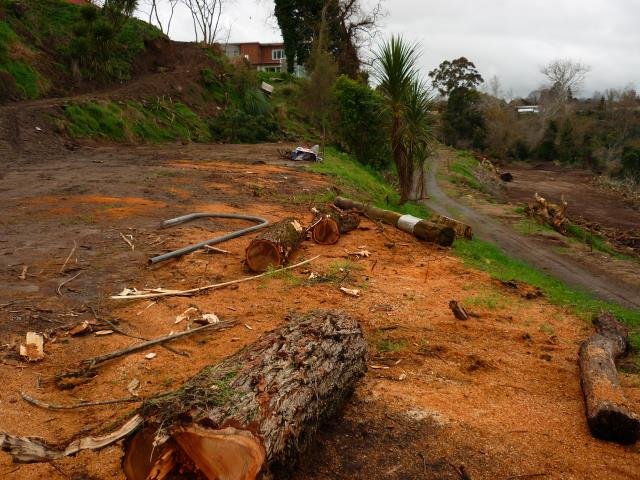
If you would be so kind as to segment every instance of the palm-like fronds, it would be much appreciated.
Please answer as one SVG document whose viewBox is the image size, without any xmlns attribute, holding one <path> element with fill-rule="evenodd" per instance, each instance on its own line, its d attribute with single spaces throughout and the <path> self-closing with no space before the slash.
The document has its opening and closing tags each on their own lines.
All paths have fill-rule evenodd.
<svg viewBox="0 0 640 480">
<path fill-rule="evenodd" d="M 410 88 L 412 83 L 417 76 L 417 66 L 418 52 L 416 47 L 405 42 L 402 37 L 396 36 L 392 36 L 388 42 L 383 43 L 378 52 L 374 66 L 374 74 L 379 83 L 379 91 L 396 107 L 400 107 L 404 100 Z"/>
<path fill-rule="evenodd" d="M 423 80 L 416 79 L 412 83 L 410 87 L 405 100 L 404 119 L 402 134 L 403 141 L 406 147 L 409 160 L 413 162 L 416 166 L 422 166 L 430 153 L 430 150 L 435 141 L 435 136 L 434 134 L 436 122 L 431 110 L 433 106 L 432 101 L 433 99 L 430 91 Z"/>
</svg>

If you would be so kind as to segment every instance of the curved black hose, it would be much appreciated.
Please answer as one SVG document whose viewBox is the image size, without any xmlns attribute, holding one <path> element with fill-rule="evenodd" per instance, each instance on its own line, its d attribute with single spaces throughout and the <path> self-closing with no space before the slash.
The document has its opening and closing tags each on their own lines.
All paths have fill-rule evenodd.
<svg viewBox="0 0 640 480">
<path fill-rule="evenodd" d="M 149 260 L 149 264 L 154 264 L 174 258 L 182 256 L 202 248 L 208 245 L 218 244 L 247 234 L 264 228 L 269 225 L 269 221 L 261 217 L 248 215 L 224 213 L 194 213 L 164 221 L 162 227 L 170 227 L 182 224 L 196 219 L 213 217 L 218 218 L 237 219 L 250 221 L 258 223 L 257 225 L 239 230 L 225 235 L 208 240 L 151 258 Z"/>
</svg>

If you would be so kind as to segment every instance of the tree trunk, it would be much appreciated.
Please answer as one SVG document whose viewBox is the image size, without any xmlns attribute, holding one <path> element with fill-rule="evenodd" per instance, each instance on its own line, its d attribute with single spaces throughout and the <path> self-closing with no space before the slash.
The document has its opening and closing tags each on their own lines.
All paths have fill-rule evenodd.
<svg viewBox="0 0 640 480">
<path fill-rule="evenodd" d="M 473 238 L 473 233 L 471 227 L 459 221 L 442 215 L 435 214 L 431 219 L 432 222 L 440 225 L 447 226 L 453 228 L 457 237 L 471 239 Z"/>
<path fill-rule="evenodd" d="M 326 208 L 315 209 L 315 218 L 313 222 L 314 226 L 311 231 L 311 235 L 314 242 L 323 245 L 331 245 L 337 243 L 341 235 L 357 228 L 360 222 L 360 218 L 357 212 L 341 212 L 337 210 L 332 205 Z"/>
<path fill-rule="evenodd" d="M 413 235 L 422 240 L 442 246 L 451 246 L 455 239 L 455 233 L 452 227 L 440 225 L 408 215 L 404 215 L 371 206 L 338 196 L 333 203 L 340 208 L 357 210 L 366 216 L 371 219 L 385 222 Z"/>
<path fill-rule="evenodd" d="M 615 360 L 625 354 L 628 344 L 628 333 L 626 328 L 622 325 L 609 313 L 602 313 L 595 319 L 596 333 L 581 344 L 579 352 L 579 365 L 588 425 L 593 435 L 598 438 L 623 443 L 635 443 L 640 437 L 640 418 L 630 410 L 630 406 L 624 395 L 620 386 L 615 364 Z"/>
<path fill-rule="evenodd" d="M 141 409 L 146 427 L 127 444 L 123 470 L 129 480 L 177 478 L 196 478 L 238 480 L 256 479 L 268 475 L 270 467 L 290 467 L 302 450 L 308 445 L 321 422 L 340 408 L 366 369 L 366 344 L 359 323 L 342 312 L 318 311 L 293 319 L 281 328 L 264 335 L 255 343 L 219 364 L 206 367 L 178 390 L 147 399 Z"/>
<path fill-rule="evenodd" d="M 292 218 L 288 218 L 270 226 L 265 229 L 254 239 L 250 243 L 245 252 L 246 263 L 251 270 L 255 272 L 265 272 L 269 266 L 276 267 L 282 266 L 293 252 L 298 249 L 306 234 L 305 230 L 297 220 Z"/>
</svg>

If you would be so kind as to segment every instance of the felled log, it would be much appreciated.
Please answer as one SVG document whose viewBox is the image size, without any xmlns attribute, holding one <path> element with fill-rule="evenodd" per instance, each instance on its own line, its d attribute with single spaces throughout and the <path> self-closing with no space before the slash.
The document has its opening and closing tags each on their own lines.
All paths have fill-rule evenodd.
<svg viewBox="0 0 640 480">
<path fill-rule="evenodd" d="M 301 224 L 294 218 L 288 218 L 273 224 L 265 229 L 255 238 L 251 242 L 246 250 L 245 255 L 247 266 L 254 272 L 265 272 L 269 266 L 276 267 L 284 265 L 291 254 L 298 249 L 305 236 L 305 231 Z"/>
<path fill-rule="evenodd" d="M 459 221 L 442 215 L 434 214 L 431 219 L 432 222 L 441 225 L 447 226 L 453 228 L 457 237 L 471 239 L 473 238 L 473 232 L 471 227 Z"/>
<path fill-rule="evenodd" d="M 536 192 L 534 196 L 535 200 L 532 204 L 527 204 L 525 210 L 528 215 L 536 220 L 540 223 L 549 225 L 557 231 L 564 234 L 566 231 L 566 225 L 568 221 L 565 214 L 569 204 L 562 198 L 561 205 L 553 204 Z"/>
<path fill-rule="evenodd" d="M 315 243 L 323 245 L 331 245 L 337 243 L 341 235 L 353 230 L 359 226 L 360 218 L 357 212 L 343 212 L 333 208 L 315 208 L 314 211 L 315 218 L 312 224 L 311 237 Z"/>
<path fill-rule="evenodd" d="M 282 327 L 261 337 L 257 342 L 218 364 L 206 367 L 178 390 L 147 399 L 141 410 L 145 427 L 127 444 L 123 467 L 128 480 L 179 478 L 246 480 L 261 478 L 269 472 L 270 466 L 290 466 L 312 438 L 320 423 L 340 407 L 366 369 L 366 343 L 358 322 L 341 312 L 318 311 L 292 319 Z"/>
<path fill-rule="evenodd" d="M 378 208 L 348 199 L 341 197 L 337 197 L 334 202 L 337 207 L 350 210 L 356 210 L 371 219 L 384 222 L 410 234 L 422 240 L 444 246 L 451 246 L 455 238 L 455 233 L 452 227 L 437 224 L 409 215 L 404 215 L 394 212 Z"/>
<path fill-rule="evenodd" d="M 615 364 L 615 360 L 626 353 L 628 346 L 628 330 L 609 313 L 602 313 L 593 321 L 597 332 L 581 344 L 579 354 L 580 377 L 584 398 L 588 425 L 593 435 L 598 438 L 628 444 L 636 442 L 640 437 L 640 417 L 633 412 L 621 389 Z"/>
</svg>

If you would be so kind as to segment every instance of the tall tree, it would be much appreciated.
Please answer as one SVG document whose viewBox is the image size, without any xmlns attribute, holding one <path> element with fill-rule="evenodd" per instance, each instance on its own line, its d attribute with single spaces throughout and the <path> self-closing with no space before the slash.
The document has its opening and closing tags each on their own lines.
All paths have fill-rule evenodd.
<svg viewBox="0 0 640 480">
<path fill-rule="evenodd" d="M 359 56 L 359 50 L 375 32 L 377 24 L 382 13 L 382 5 L 381 0 L 371 8 L 365 8 L 362 0 L 275 0 L 275 13 L 284 41 L 289 71 L 293 73 L 294 63 L 305 64 L 311 55 L 313 45 L 319 34 L 322 12 L 325 11 L 328 50 L 338 63 L 340 72 L 355 78 L 360 71 L 361 62 Z"/>
<path fill-rule="evenodd" d="M 477 70 L 475 64 L 464 57 L 459 58 L 451 61 L 443 61 L 438 68 L 428 73 L 431 78 L 433 87 L 436 88 L 443 97 L 448 97 L 455 89 L 462 88 L 475 90 L 484 80 Z"/>
<path fill-rule="evenodd" d="M 181 0 L 191 14 L 196 41 L 197 42 L 201 35 L 203 43 L 212 44 L 215 42 L 219 29 L 221 16 L 225 0 Z"/>
</svg>

